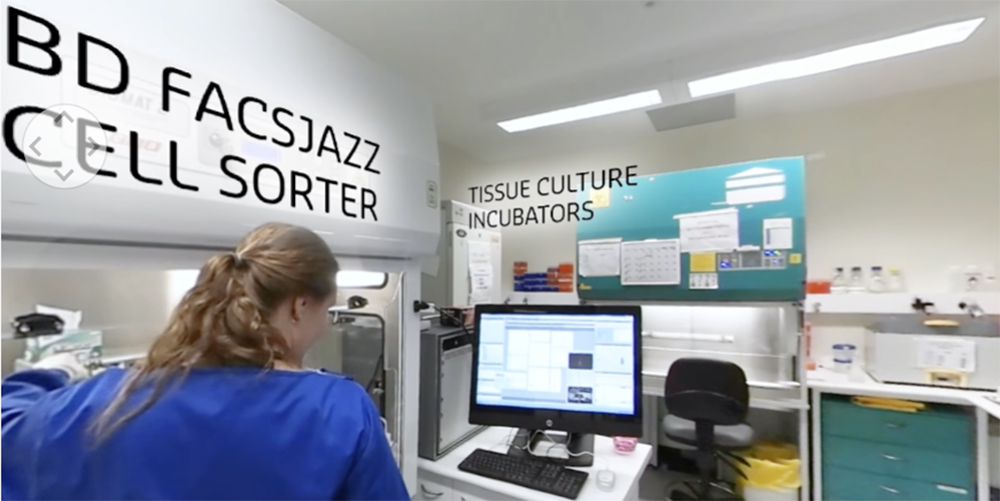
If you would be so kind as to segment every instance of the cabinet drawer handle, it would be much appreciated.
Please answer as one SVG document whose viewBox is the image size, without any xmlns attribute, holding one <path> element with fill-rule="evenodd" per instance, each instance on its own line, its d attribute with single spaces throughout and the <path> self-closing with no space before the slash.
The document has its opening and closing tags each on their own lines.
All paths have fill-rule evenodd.
<svg viewBox="0 0 1000 501">
<path fill-rule="evenodd" d="M 899 490 L 889 487 L 883 486 L 879 486 L 880 488 L 881 489 L 892 494 L 899 494 L 900 492 Z"/>
<path fill-rule="evenodd" d="M 881 456 L 885 459 L 891 461 L 899 461 L 902 459 L 899 457 L 887 454 L 882 454 Z"/>
<path fill-rule="evenodd" d="M 430 497 L 431 499 L 435 499 L 442 496 L 445 492 L 441 492 L 435 493 L 430 491 L 422 484 L 420 484 L 420 488 L 425 497 Z"/>
<path fill-rule="evenodd" d="M 888 428 L 893 429 L 898 429 L 903 428 L 903 424 L 895 423 L 894 423 L 889 422 L 885 423 Z"/>
</svg>

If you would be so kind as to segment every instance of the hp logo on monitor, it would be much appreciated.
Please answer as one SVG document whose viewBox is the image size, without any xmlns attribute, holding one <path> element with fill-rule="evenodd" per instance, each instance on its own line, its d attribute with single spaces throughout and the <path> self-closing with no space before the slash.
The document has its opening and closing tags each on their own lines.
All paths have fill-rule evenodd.
<svg viewBox="0 0 1000 501">
<path fill-rule="evenodd" d="M 551 419 L 547 419 L 545 423 L 547 427 L 551 428 L 553 426 L 553 422 Z"/>
</svg>

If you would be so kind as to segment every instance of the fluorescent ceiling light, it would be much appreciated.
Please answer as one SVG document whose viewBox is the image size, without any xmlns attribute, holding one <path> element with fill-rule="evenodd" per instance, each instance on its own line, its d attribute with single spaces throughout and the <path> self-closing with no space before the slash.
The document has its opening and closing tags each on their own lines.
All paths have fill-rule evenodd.
<svg viewBox="0 0 1000 501">
<path fill-rule="evenodd" d="M 515 119 L 497 123 L 501 128 L 510 133 L 517 132 L 617 113 L 660 104 L 663 102 L 658 90 L 652 90 L 610 99 Z"/>
<path fill-rule="evenodd" d="M 695 98 L 771 82 L 807 76 L 867 63 L 891 58 L 963 42 L 981 25 L 985 18 L 970 20 L 936 27 L 874 42 L 854 46 L 800 59 L 771 64 L 724 74 L 690 82 L 688 86 L 691 96 Z"/>
</svg>

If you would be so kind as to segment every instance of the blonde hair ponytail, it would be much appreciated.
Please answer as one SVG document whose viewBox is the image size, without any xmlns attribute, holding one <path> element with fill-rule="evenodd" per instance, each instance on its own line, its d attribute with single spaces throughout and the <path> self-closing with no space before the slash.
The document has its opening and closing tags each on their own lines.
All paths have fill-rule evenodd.
<svg viewBox="0 0 1000 501">
<path fill-rule="evenodd" d="M 181 381 L 194 367 L 239 366 L 271 369 L 277 361 L 291 363 L 288 341 L 268 322 L 273 309 L 291 296 L 306 295 L 320 299 L 335 293 L 335 275 L 340 267 L 324 241 L 309 229 L 284 224 L 270 223 L 258 228 L 245 237 L 235 252 L 212 256 L 202 268 L 195 286 L 187 293 L 173 311 L 165 329 L 153 343 L 144 362 L 126 378 L 110 404 L 95 420 L 93 430 L 100 441 L 153 405 L 165 392 L 169 383 Z M 138 389 L 152 384 L 152 392 L 143 402 L 126 411 L 124 406 Z"/>
</svg>

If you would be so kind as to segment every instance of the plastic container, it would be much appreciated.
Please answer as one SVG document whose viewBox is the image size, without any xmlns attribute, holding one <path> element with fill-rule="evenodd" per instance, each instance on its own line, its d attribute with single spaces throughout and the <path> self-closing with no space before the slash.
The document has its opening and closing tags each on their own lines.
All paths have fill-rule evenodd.
<svg viewBox="0 0 1000 501">
<path fill-rule="evenodd" d="M 848 282 L 847 291 L 853 293 L 865 292 L 867 289 L 864 278 L 863 268 L 859 266 L 856 266 L 851 268 L 850 276 Z"/>
<path fill-rule="evenodd" d="M 886 290 L 889 292 L 906 292 L 906 286 L 905 279 L 900 269 L 895 267 L 890 267 L 888 270 L 888 275 L 886 281 Z"/>
<path fill-rule="evenodd" d="M 831 292 L 831 288 L 832 282 L 828 280 L 809 280 L 806 285 L 806 290 L 807 294 L 828 294 Z"/>
<path fill-rule="evenodd" d="M 756 444 L 747 451 L 740 454 L 747 464 L 737 463 L 737 467 L 743 474 L 736 481 L 743 499 L 747 501 L 792 501 L 798 499 L 801 486 L 800 472 L 801 468 L 801 461 L 796 447 L 790 444 L 768 442 L 764 441 Z"/>
<path fill-rule="evenodd" d="M 872 266 L 868 282 L 868 291 L 874 293 L 881 293 L 886 291 L 886 285 L 881 266 Z"/>
<path fill-rule="evenodd" d="M 834 370 L 841 373 L 846 373 L 850 372 L 853 366 L 854 357 L 856 350 L 856 346 L 852 344 L 835 344 L 833 347 L 833 352 Z"/>
<path fill-rule="evenodd" d="M 558 267 L 557 285 L 559 293 L 560 292 L 566 293 L 574 291 L 574 269 L 575 267 L 573 263 L 561 263 Z"/>
<path fill-rule="evenodd" d="M 622 454 L 631 454 L 635 449 L 639 441 L 636 437 L 631 437 L 615 436 L 613 439 L 614 448 L 617 453 Z"/>
<path fill-rule="evenodd" d="M 513 271 L 515 276 L 520 276 L 528 273 L 528 263 L 526 262 L 520 261 L 513 264 Z"/>
<path fill-rule="evenodd" d="M 559 267 L 549 267 L 547 270 L 547 286 L 557 286 L 558 282 L 559 274 Z"/>
<path fill-rule="evenodd" d="M 837 267 L 831 281 L 830 293 L 843 293 L 848 291 L 848 280 L 843 267 Z"/>
</svg>

